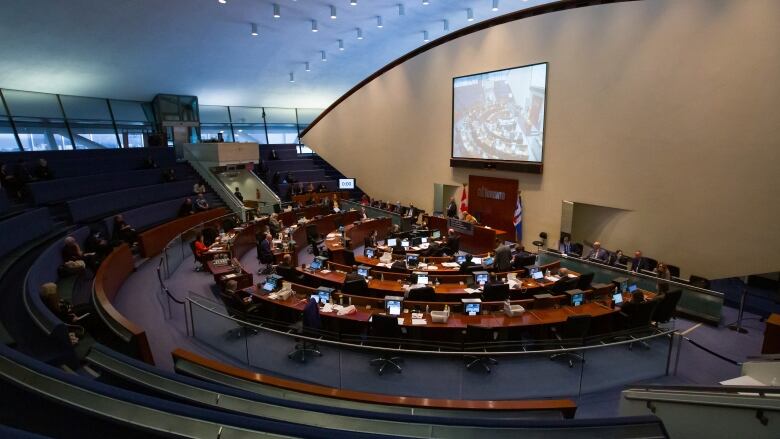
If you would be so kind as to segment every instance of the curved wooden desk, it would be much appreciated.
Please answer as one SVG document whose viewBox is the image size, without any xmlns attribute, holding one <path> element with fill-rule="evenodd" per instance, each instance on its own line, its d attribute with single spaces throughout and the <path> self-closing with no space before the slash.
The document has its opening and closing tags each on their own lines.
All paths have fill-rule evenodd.
<svg viewBox="0 0 780 439">
<path fill-rule="evenodd" d="M 364 403 L 432 409 L 468 410 L 498 412 L 505 411 L 560 411 L 564 417 L 568 419 L 573 418 L 577 407 L 575 402 L 567 399 L 555 400 L 551 399 L 537 400 L 463 400 L 441 399 L 397 396 L 346 390 L 279 378 L 242 369 L 206 358 L 182 349 L 177 349 L 171 353 L 175 363 L 186 361 L 228 376 L 296 392 L 331 398 L 335 398 Z"/>
<path fill-rule="evenodd" d="M 127 244 L 122 244 L 113 251 L 101 264 L 94 278 L 94 296 L 95 306 L 99 308 L 101 316 L 106 320 L 106 324 L 116 332 L 123 332 L 117 335 L 125 341 L 130 349 L 131 354 L 150 364 L 155 364 L 145 331 L 120 313 L 113 305 L 114 299 L 121 286 L 127 278 L 134 270 L 134 262 L 132 253 Z"/>
<path fill-rule="evenodd" d="M 227 214 L 229 212 L 224 208 L 221 207 L 197 213 L 168 222 L 143 232 L 139 234 L 139 244 L 141 254 L 145 257 L 150 257 L 160 253 L 171 240 L 184 231 L 201 223 L 210 221 Z"/>
</svg>

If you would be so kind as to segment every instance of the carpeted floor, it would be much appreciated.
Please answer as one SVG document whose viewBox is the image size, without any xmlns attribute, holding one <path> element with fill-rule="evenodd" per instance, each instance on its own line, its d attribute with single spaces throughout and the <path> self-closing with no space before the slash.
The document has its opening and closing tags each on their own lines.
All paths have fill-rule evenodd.
<svg viewBox="0 0 780 439">
<path fill-rule="evenodd" d="M 173 366 L 170 352 L 179 347 L 241 367 L 248 366 L 233 357 L 210 347 L 187 335 L 183 307 L 172 302 L 169 318 L 167 301 L 161 295 L 156 273 L 159 258 L 152 258 L 140 267 L 125 283 L 117 296 L 116 305 L 119 311 L 146 330 L 157 366 L 171 371 Z M 722 322 L 717 327 L 681 319 L 674 321 L 676 329 L 695 342 L 736 362 L 743 362 L 747 357 L 759 354 L 765 325 L 756 315 L 746 314 L 744 324 L 748 334 L 739 334 L 726 328 L 725 324 L 736 321 L 737 310 L 724 306 Z M 715 384 L 722 380 L 740 375 L 740 367 L 710 354 L 688 341 L 682 341 L 678 359 L 672 355 L 670 369 L 672 374 L 651 381 L 660 384 Z M 224 311 L 215 294 L 213 277 L 208 272 L 193 272 L 193 261 L 190 257 L 185 259 L 169 279 L 165 280 L 167 286 L 174 296 L 183 301 L 189 294 L 209 299 Z M 621 386 L 609 390 L 582 394 L 579 399 L 578 418 L 617 416 Z M 259 267 L 254 250 L 241 257 L 242 266 L 255 273 Z M 313 258 L 305 249 L 299 256 L 299 263 L 308 263 Z M 606 371 L 595 379 L 609 380 L 610 372 Z M 262 282 L 262 276 L 255 275 L 255 282 Z"/>
</svg>

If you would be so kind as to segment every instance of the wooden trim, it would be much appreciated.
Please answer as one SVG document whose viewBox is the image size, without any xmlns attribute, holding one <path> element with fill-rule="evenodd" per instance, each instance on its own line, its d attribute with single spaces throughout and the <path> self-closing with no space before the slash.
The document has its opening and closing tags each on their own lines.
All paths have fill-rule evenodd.
<svg viewBox="0 0 780 439">
<path fill-rule="evenodd" d="M 336 398 L 358 402 L 375 404 L 436 409 L 464 410 L 507 411 L 539 411 L 560 410 L 565 418 L 573 418 L 577 405 L 573 400 L 565 399 L 513 400 L 455 400 L 397 396 L 345 390 L 279 378 L 254 372 L 229 365 L 196 354 L 182 349 L 177 349 L 171 353 L 175 362 L 179 360 L 186 361 L 229 376 L 261 384 L 297 392 L 326 397 Z"/>
<path fill-rule="evenodd" d="M 159 254 L 171 240 L 184 231 L 200 224 L 228 214 L 228 211 L 224 207 L 220 207 L 184 217 L 162 224 L 139 234 L 139 245 L 142 256 L 149 257 Z"/>
<path fill-rule="evenodd" d="M 122 244 L 109 254 L 100 266 L 95 276 L 94 285 L 95 305 L 100 307 L 108 317 L 123 327 L 132 335 L 130 344 L 134 344 L 139 358 L 148 363 L 154 365 L 154 361 L 145 331 L 118 311 L 113 305 L 113 301 L 117 293 L 126 279 L 134 270 L 134 261 L 131 249 L 127 244 Z"/>
<path fill-rule="evenodd" d="M 340 97 L 327 108 L 299 134 L 302 139 L 312 128 L 337 106 L 359 90 L 377 78 L 401 64 L 427 51 L 461 37 L 487 29 L 495 26 L 522 19 L 565 10 L 605 4 L 628 2 L 640 0 L 563 0 L 555 2 L 531 7 L 479 22 L 467 27 L 454 31 L 415 49 L 401 56 L 378 70 L 360 82 Z"/>
</svg>

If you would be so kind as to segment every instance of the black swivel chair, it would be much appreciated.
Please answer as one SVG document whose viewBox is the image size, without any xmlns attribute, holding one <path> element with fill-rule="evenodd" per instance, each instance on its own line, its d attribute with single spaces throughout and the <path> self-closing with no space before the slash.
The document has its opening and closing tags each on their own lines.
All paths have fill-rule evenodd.
<svg viewBox="0 0 780 439">
<path fill-rule="evenodd" d="M 345 250 L 343 253 L 343 265 L 347 265 L 350 266 L 355 265 L 355 259 L 354 252 L 349 250 Z M 346 248 L 349 245 L 345 245 Z"/>
<path fill-rule="evenodd" d="M 583 249 L 583 245 L 579 243 L 573 243 L 571 246 L 571 251 L 570 255 L 572 255 L 578 257 L 582 257 Z"/>
<path fill-rule="evenodd" d="M 302 327 L 299 333 L 304 336 L 311 337 L 318 337 L 322 326 L 319 311 L 319 307 L 317 301 L 312 298 L 309 301 L 303 311 Z M 287 355 L 289 359 L 294 359 L 299 358 L 300 362 L 305 363 L 308 355 L 322 356 L 315 342 L 306 339 L 302 339 L 297 341 L 293 351 Z"/>
<path fill-rule="evenodd" d="M 646 269 L 649 271 L 654 271 L 658 264 L 658 260 L 648 257 L 644 257 L 644 258 L 646 262 Z"/>
<path fill-rule="evenodd" d="M 557 341 L 566 342 L 561 344 L 561 348 L 582 347 L 585 343 L 585 339 L 590 329 L 592 320 L 592 316 L 586 314 L 584 315 L 575 315 L 569 316 L 560 329 L 553 328 Z M 557 353 L 550 356 L 551 361 L 561 358 L 568 358 L 569 367 L 572 368 L 574 365 L 574 360 L 578 360 L 584 363 L 585 359 L 582 354 L 574 352 L 567 351 L 565 352 Z"/>
<path fill-rule="evenodd" d="M 411 288 L 408 292 L 406 299 L 410 301 L 428 302 L 432 302 L 436 301 L 436 296 L 434 288 L 429 286 L 422 286 L 424 287 Z"/>
<path fill-rule="evenodd" d="M 495 341 L 495 332 L 493 328 L 484 327 L 472 325 L 467 325 L 464 346 L 464 351 L 468 352 L 477 350 L 487 352 L 486 344 Z M 480 366 L 486 373 L 491 373 L 490 366 L 499 364 L 497 360 L 486 355 L 480 356 L 475 356 L 471 355 L 464 358 L 466 362 L 466 369 L 471 370 L 475 367 Z"/>
<path fill-rule="evenodd" d="M 258 305 L 250 302 L 246 303 L 242 301 L 237 297 L 235 292 L 220 289 L 219 296 L 225 305 L 229 316 L 234 318 L 239 322 L 252 321 L 251 315 L 257 311 Z M 239 323 L 237 328 L 232 329 L 227 332 L 227 338 L 239 338 L 243 336 L 255 335 L 259 333 L 256 328 Z"/>
<path fill-rule="evenodd" d="M 651 327 L 651 321 L 655 310 L 660 300 L 651 300 L 638 303 L 630 302 L 624 303 L 619 314 L 620 324 L 621 329 L 631 331 L 630 335 L 620 336 L 617 338 L 629 340 L 636 337 L 632 335 L 642 331 L 643 328 L 648 329 Z M 651 348 L 646 342 L 642 341 L 642 346 L 648 349 Z M 629 343 L 629 349 L 633 349 L 633 343 Z"/>
<path fill-rule="evenodd" d="M 657 326 L 662 323 L 667 323 L 675 318 L 676 306 L 680 299 L 683 291 L 678 289 L 667 292 L 658 299 L 658 304 L 651 318 L 652 322 Z"/>
<path fill-rule="evenodd" d="M 556 282 L 549 288 L 550 294 L 554 295 L 560 295 L 565 294 L 566 291 L 578 288 L 579 278 L 569 278 L 567 275 Z"/>
<path fill-rule="evenodd" d="M 594 271 L 589 273 L 586 273 L 581 275 L 578 279 L 577 286 L 576 288 L 580 289 L 584 291 L 591 288 L 591 284 L 595 275 Z"/>
<path fill-rule="evenodd" d="M 679 278 L 680 276 L 680 269 L 678 266 L 667 264 L 667 268 L 671 277 Z"/>
<path fill-rule="evenodd" d="M 346 294 L 357 295 L 365 295 L 368 288 L 366 281 L 363 279 L 355 279 L 353 280 L 345 281 L 342 288 L 342 292 Z"/>
<path fill-rule="evenodd" d="M 316 224 L 310 224 L 306 226 L 306 232 L 307 242 L 311 247 L 309 251 L 316 257 L 320 255 L 319 247 L 323 242 L 323 238 L 322 240 L 319 233 L 318 233 Z"/>
<path fill-rule="evenodd" d="M 489 283 L 485 285 L 482 300 L 485 302 L 489 302 L 504 301 L 509 298 L 510 292 L 509 284 L 503 283 Z"/>
<path fill-rule="evenodd" d="M 401 329 L 398 323 L 397 317 L 393 316 L 378 314 L 372 316 L 370 328 L 370 334 L 372 338 L 369 342 L 370 345 L 389 348 L 394 347 L 400 347 Z M 378 358 L 375 358 L 370 361 L 370 365 L 377 367 L 378 374 L 382 375 L 384 371 L 388 366 L 394 368 L 398 373 L 402 373 L 402 366 L 398 363 L 403 363 L 403 358 L 394 356 L 389 352 L 383 351 Z"/>
<path fill-rule="evenodd" d="M 689 279 L 689 284 L 700 288 L 709 289 L 710 287 L 710 282 L 708 279 L 695 275 L 691 275 Z"/>
</svg>

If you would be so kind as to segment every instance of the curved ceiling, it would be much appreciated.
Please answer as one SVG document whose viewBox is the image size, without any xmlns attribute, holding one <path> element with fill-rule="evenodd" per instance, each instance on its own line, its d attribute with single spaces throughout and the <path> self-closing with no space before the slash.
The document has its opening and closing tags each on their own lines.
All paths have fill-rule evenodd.
<svg viewBox="0 0 780 439">
<path fill-rule="evenodd" d="M 352 6 L 350 0 L 223 0 L 133 0 L 8 0 L 0 8 L 0 87 L 14 89 L 121 99 L 150 100 L 157 92 L 199 96 L 200 104 L 282 106 L 324 108 L 361 80 L 398 57 L 424 44 L 424 31 L 430 40 L 483 20 L 552 1 L 548 0 L 498 0 L 498 11 L 492 11 L 494 0 L 430 0 L 426 6 L 424 0 L 359 0 Z M 251 36 L 252 22 L 257 25 L 258 36 Z M 274 3 L 279 6 L 280 17 L 274 18 Z M 331 19 L 331 6 L 335 7 L 336 19 Z M 475 20 L 467 21 L 469 7 Z M 344 50 L 339 50 L 339 40 L 343 40 Z M 358 28 L 362 31 L 363 39 L 358 39 Z M 291 72 L 296 82 L 289 82 Z M 308 61 L 311 71 L 304 70 Z M 383 27 L 377 27 L 379 16 Z M 313 19 L 318 32 L 313 32 Z"/>
</svg>

